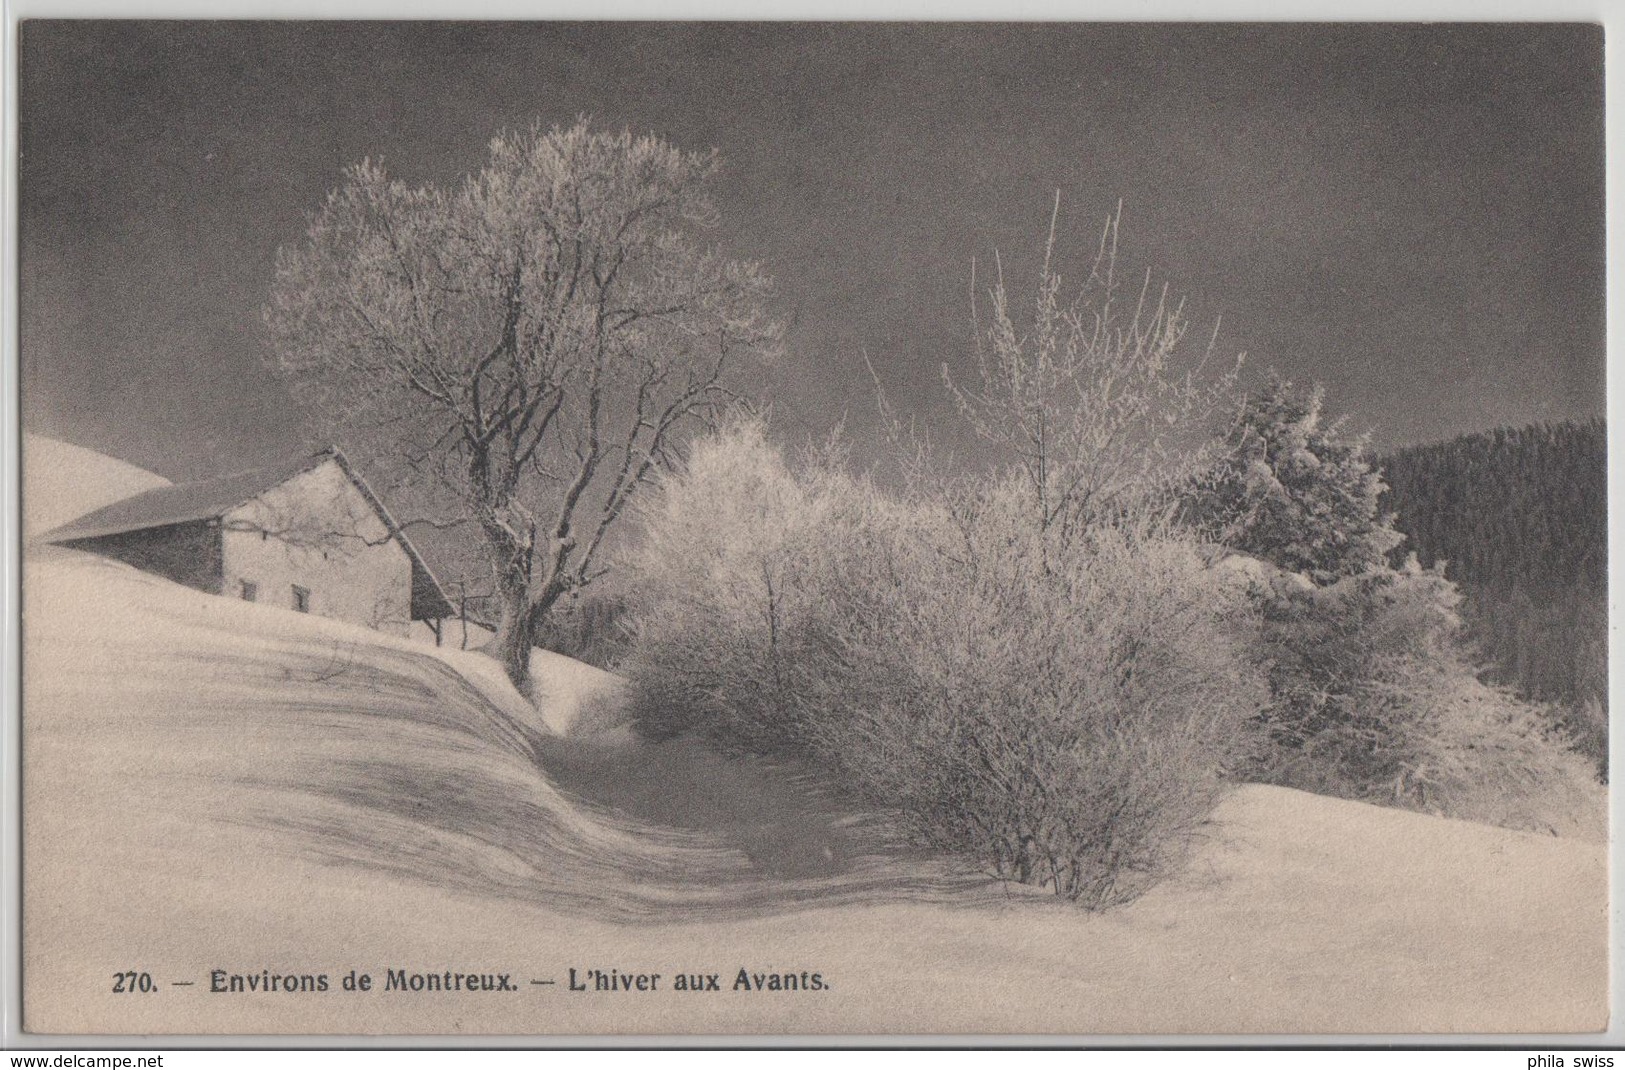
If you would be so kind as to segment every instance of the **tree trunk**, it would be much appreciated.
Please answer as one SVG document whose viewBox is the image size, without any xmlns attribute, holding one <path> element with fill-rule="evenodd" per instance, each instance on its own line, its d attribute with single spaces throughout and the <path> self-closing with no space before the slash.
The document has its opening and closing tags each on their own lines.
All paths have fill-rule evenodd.
<svg viewBox="0 0 1625 1070">
<path fill-rule="evenodd" d="M 530 654 L 534 631 L 531 607 L 532 565 L 531 556 L 533 533 L 527 531 L 522 538 L 515 538 L 512 532 L 493 519 L 482 518 L 482 527 L 497 560 L 503 562 L 495 577 L 500 608 L 500 616 L 495 636 L 483 649 L 501 663 L 508 678 L 521 693 L 528 695 Z"/>
<path fill-rule="evenodd" d="M 501 662 L 511 682 L 524 694 L 529 695 L 529 656 L 537 635 L 542 634 L 548 615 L 564 591 L 563 585 L 552 583 L 533 599 L 529 577 L 511 571 L 506 578 L 501 591 L 501 616 L 496 634 L 485 649 Z"/>
<path fill-rule="evenodd" d="M 530 652 L 532 648 L 532 618 L 529 610 L 527 585 L 520 579 L 505 577 L 501 592 L 501 614 L 496 633 L 486 649 L 491 655 L 499 660 L 511 682 L 523 693 L 528 694 Z"/>
</svg>

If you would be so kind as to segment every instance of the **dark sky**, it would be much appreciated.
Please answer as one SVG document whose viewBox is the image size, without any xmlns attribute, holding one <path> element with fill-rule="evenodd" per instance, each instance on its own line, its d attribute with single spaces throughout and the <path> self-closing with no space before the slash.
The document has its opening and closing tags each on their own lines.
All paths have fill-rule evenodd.
<svg viewBox="0 0 1625 1070">
<path fill-rule="evenodd" d="M 1085 272 L 1101 217 L 1122 197 L 1124 259 L 1187 294 L 1199 328 L 1223 314 L 1222 348 L 1328 388 L 1329 402 L 1385 447 L 1499 425 L 1603 413 L 1604 178 L 1601 27 L 1578 26 L 821 25 L 128 23 L 27 22 L 20 31 L 22 378 L 26 427 L 115 454 L 172 478 L 192 478 L 268 462 L 300 445 L 300 417 L 266 367 L 258 322 L 278 244 L 293 242 L 344 166 L 371 155 L 411 182 L 448 182 L 481 164 L 486 140 L 503 128 L 589 116 L 723 153 L 721 240 L 733 253 L 765 260 L 793 322 L 787 360 L 768 381 L 784 431 L 821 431 L 844 413 L 860 441 L 874 425 L 865 348 L 895 399 L 937 424 L 945 411 L 937 368 L 968 357 L 970 262 L 999 249 L 1014 280 L 1030 279 L 1056 189 L 1061 190 L 1063 265 Z"/>
</svg>

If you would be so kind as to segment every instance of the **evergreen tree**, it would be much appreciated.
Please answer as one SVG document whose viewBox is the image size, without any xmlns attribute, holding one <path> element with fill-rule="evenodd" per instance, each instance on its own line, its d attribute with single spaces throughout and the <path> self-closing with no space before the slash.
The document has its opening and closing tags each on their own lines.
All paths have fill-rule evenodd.
<svg viewBox="0 0 1625 1070">
<path fill-rule="evenodd" d="M 1302 390 L 1276 375 L 1264 388 L 1246 399 L 1225 459 L 1209 475 L 1198 495 L 1197 513 L 1224 543 L 1324 585 L 1380 567 L 1404 537 L 1393 528 L 1393 517 L 1379 509 L 1385 487 L 1380 472 L 1367 461 L 1365 437 L 1347 434 L 1343 419 L 1326 420 L 1323 389 Z"/>
</svg>

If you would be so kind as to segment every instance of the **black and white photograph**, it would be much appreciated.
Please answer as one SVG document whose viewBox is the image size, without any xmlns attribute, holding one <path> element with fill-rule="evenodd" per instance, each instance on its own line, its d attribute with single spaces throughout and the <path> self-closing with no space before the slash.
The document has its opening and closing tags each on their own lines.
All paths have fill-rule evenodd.
<svg viewBox="0 0 1625 1070">
<path fill-rule="evenodd" d="M 1600 23 L 399 21 L 28 18 L 15 22 L 15 204 L 18 689 L 20 1045 L 32 1036 L 278 1038 L 897 1038 L 1351 1038 L 1583 1045 L 1610 1037 L 1609 655 L 1604 27 Z"/>
</svg>

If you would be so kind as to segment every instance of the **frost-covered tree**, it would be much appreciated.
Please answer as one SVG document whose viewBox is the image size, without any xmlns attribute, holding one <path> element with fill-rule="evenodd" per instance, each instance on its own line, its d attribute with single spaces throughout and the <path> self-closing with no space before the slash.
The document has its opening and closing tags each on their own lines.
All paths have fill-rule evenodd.
<svg viewBox="0 0 1625 1070">
<path fill-rule="evenodd" d="M 719 217 L 709 188 L 718 163 L 714 153 L 683 152 L 656 136 L 596 132 L 582 121 L 567 129 L 538 127 L 492 140 L 486 165 L 451 188 L 409 186 L 370 160 L 354 166 L 312 219 L 303 242 L 281 249 L 267 316 L 277 367 L 328 429 L 367 454 L 373 468 L 403 474 L 422 489 L 432 484 L 442 525 L 468 525 L 478 532 L 501 610 L 492 650 L 517 684 L 525 683 L 532 639 L 560 598 L 589 584 L 603 572 L 599 550 L 637 488 L 663 463 L 684 426 L 706 420 L 726 396 L 726 376 L 741 353 L 770 353 L 780 331 L 762 310 L 769 283 L 756 265 L 726 258 L 703 239 Z"/>
<path fill-rule="evenodd" d="M 991 442 L 1028 488 L 1030 514 L 1047 537 L 1072 538 L 1096 520 L 1161 502 L 1213 458 L 1213 416 L 1228 411 L 1240 357 L 1227 368 L 1213 365 L 1218 325 L 1203 343 L 1189 338 L 1190 321 L 1181 299 L 1147 273 L 1125 280 L 1117 254 L 1121 206 L 1106 219 L 1094 258 L 1079 282 L 1064 278 L 1056 246 L 1058 195 L 1037 283 L 1030 299 L 1011 298 L 1000 260 L 985 301 L 972 306 L 976 319 L 973 375 L 956 375 L 945 364 L 942 374 L 962 416 L 978 436 Z"/>
<path fill-rule="evenodd" d="M 1593 829 L 1599 809 L 1582 760 L 1544 726 L 1538 709 L 1482 682 L 1460 632 L 1459 593 L 1439 569 L 1423 569 L 1412 559 L 1395 569 L 1388 556 L 1404 539 L 1379 504 L 1386 485 L 1365 451 L 1365 440 L 1325 417 L 1322 389 L 1302 390 L 1277 377 L 1247 399 L 1227 456 L 1203 487 L 1197 511 L 1227 544 L 1310 579 L 1309 585 L 1275 580 L 1252 585 L 1260 648 L 1272 698 L 1259 720 L 1265 742 L 1249 775 L 1293 787 L 1531 829 Z"/>
<path fill-rule="evenodd" d="M 1380 472 L 1368 461 L 1364 437 L 1347 433 L 1342 420 L 1325 419 L 1323 389 L 1300 390 L 1276 375 L 1263 389 L 1247 397 L 1225 458 L 1209 473 L 1196 497 L 1196 513 L 1226 544 L 1290 571 L 1302 573 L 1321 585 L 1384 566 L 1389 552 L 1404 539 L 1393 527 L 1393 516 L 1380 512 L 1380 497 L 1386 488 Z"/>
</svg>

